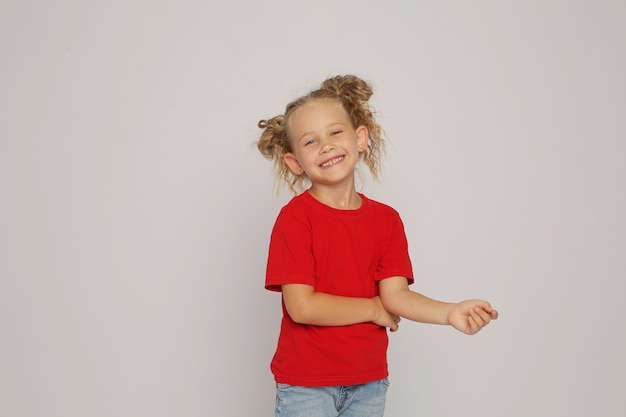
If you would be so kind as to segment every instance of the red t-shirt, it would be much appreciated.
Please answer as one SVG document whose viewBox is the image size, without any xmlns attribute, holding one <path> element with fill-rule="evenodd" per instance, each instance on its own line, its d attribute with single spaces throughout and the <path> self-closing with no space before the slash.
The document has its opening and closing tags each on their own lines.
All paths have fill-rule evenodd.
<svg viewBox="0 0 626 417">
<path fill-rule="evenodd" d="M 290 201 L 281 211 L 273 228 L 270 244 L 265 287 L 273 291 L 280 291 L 282 284 L 295 283 L 313 285 L 316 291 L 343 296 L 369 298 L 378 295 L 378 281 L 392 276 L 402 276 L 413 282 L 412 268 L 402 221 L 395 209 L 361 195 L 363 205 L 355 210 L 341 210 L 332 208 L 318 201 L 307 191 Z M 386 329 L 371 322 L 344 326 L 319 326 L 297 324 L 289 316 L 283 303 L 283 316 L 277 349 L 270 366 L 277 382 L 303 386 L 328 386 L 361 384 L 384 378 L 388 375 L 386 355 L 388 341 Z"/>
</svg>

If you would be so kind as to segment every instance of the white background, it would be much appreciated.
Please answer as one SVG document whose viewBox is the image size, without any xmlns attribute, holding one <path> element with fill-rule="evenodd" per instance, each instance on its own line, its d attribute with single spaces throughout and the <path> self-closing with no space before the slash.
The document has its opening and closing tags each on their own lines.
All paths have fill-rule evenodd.
<svg viewBox="0 0 626 417">
<path fill-rule="evenodd" d="M 467 337 L 449 328 L 402 322 L 400 332 L 391 336 L 389 355 L 391 382 L 386 416 L 622 416 L 626 414 L 625 312 L 626 244 L 626 5 L 620 1 L 349 1 L 284 2 L 3 0 L 0 4 L 0 417 L 225 416 L 271 416 L 275 392 L 269 365 L 279 331 L 280 296 L 262 289 L 269 233 L 279 209 L 291 196 L 286 192 L 274 193 L 271 165 L 254 149 L 258 120 L 281 113 L 286 103 L 335 74 L 355 73 L 374 84 L 373 102 L 390 142 L 380 185 L 365 176 L 364 193 L 395 207 L 404 219 L 417 278 L 413 289 L 442 300 L 486 297 L 502 315 L 477 336 Z"/>
</svg>

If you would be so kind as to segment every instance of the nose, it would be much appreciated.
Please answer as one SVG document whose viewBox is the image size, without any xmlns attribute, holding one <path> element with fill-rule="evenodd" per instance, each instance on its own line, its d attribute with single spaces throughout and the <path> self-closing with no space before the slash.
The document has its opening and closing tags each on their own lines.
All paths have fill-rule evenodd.
<svg viewBox="0 0 626 417">
<path fill-rule="evenodd" d="M 327 153 L 335 149 L 335 145 L 334 144 L 330 139 L 326 139 L 322 144 L 322 145 L 320 148 L 320 153 Z"/>
</svg>

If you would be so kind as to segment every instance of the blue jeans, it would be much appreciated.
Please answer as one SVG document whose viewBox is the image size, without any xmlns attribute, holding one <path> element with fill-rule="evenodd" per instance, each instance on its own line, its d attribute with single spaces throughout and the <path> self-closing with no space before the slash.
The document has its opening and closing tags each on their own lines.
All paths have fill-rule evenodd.
<svg viewBox="0 0 626 417">
<path fill-rule="evenodd" d="M 277 389 L 275 417 L 383 417 L 386 393 L 389 385 L 388 378 L 360 385 L 319 387 L 306 387 L 277 383 Z"/>
</svg>

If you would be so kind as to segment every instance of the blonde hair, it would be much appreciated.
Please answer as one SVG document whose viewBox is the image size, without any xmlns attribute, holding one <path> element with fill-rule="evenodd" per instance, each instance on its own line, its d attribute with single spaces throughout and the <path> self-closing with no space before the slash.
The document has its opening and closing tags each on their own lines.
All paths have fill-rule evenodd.
<svg viewBox="0 0 626 417">
<path fill-rule="evenodd" d="M 288 136 L 288 123 L 292 113 L 303 105 L 316 100 L 332 100 L 340 103 L 352 121 L 354 128 L 364 126 L 368 129 L 369 135 L 368 145 L 362 154 L 363 161 L 368 167 L 374 179 L 378 179 L 380 171 L 380 160 L 384 150 L 383 130 L 375 120 L 374 113 L 368 102 L 373 93 L 372 87 L 366 82 L 354 75 L 339 75 L 325 80 L 319 88 L 293 101 L 286 106 L 285 113 L 266 120 L 259 120 L 258 128 L 264 129 L 256 144 L 259 150 L 264 157 L 274 162 L 275 174 L 278 189 L 285 183 L 294 194 L 303 190 L 307 178 L 306 174 L 296 175 L 290 171 L 284 160 L 284 155 L 293 151 Z"/>
</svg>

